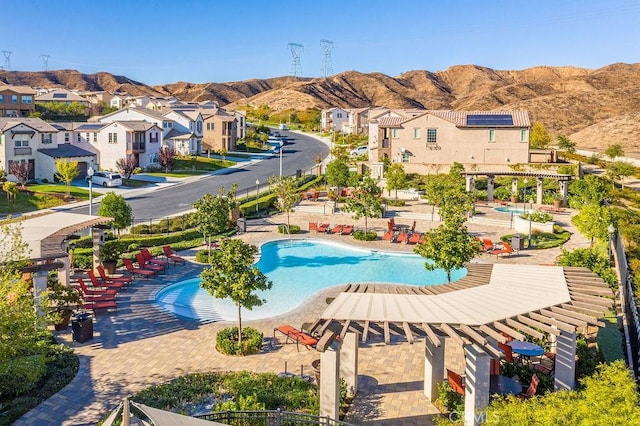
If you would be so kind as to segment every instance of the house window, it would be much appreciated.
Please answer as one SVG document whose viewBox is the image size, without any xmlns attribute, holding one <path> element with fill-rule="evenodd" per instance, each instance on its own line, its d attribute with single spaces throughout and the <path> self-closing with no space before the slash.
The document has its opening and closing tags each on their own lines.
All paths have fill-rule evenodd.
<svg viewBox="0 0 640 426">
<path fill-rule="evenodd" d="M 97 133 L 96 131 L 93 135 L 93 142 L 96 143 L 97 143 Z"/>
<path fill-rule="evenodd" d="M 41 133 L 42 143 L 45 144 L 51 144 L 52 142 L 52 134 L 50 133 L 43 133 L 42 135 Z"/>
<path fill-rule="evenodd" d="M 197 125 L 197 132 L 202 132 L 202 122 L 199 122 L 198 120 Z"/>
<path fill-rule="evenodd" d="M 520 138 L 520 142 L 528 142 L 529 137 L 528 133 L 528 129 L 521 129 Z"/>
<path fill-rule="evenodd" d="M 0 103 L 4 103 L 4 95 L 0 94 Z"/>
<path fill-rule="evenodd" d="M 30 95 L 23 95 L 22 98 L 22 103 L 25 104 L 32 104 L 33 102 L 33 97 Z"/>
<path fill-rule="evenodd" d="M 108 136 L 108 143 L 112 144 L 116 144 L 117 142 L 117 133 L 109 133 Z"/>
<path fill-rule="evenodd" d="M 414 128 L 413 131 L 413 138 L 415 139 L 419 139 L 420 137 L 420 129 L 418 128 Z"/>
<path fill-rule="evenodd" d="M 29 145 L 29 135 L 23 134 L 25 135 L 15 135 L 14 138 L 14 146 L 17 147 L 28 147 Z"/>
<path fill-rule="evenodd" d="M 495 129 L 489 129 L 489 133 L 488 138 L 489 138 L 489 142 L 494 142 L 496 141 L 495 136 Z"/>
<path fill-rule="evenodd" d="M 77 142 L 81 142 L 81 135 L 79 132 L 77 135 Z"/>
<path fill-rule="evenodd" d="M 436 144 L 437 142 L 437 129 L 435 128 L 428 128 L 426 134 L 426 143 L 429 144 Z"/>
<path fill-rule="evenodd" d="M 70 134 L 67 132 L 65 132 L 64 135 L 64 140 L 67 144 L 70 140 Z"/>
<path fill-rule="evenodd" d="M 392 138 L 396 139 L 399 138 L 399 129 L 392 129 Z"/>
<path fill-rule="evenodd" d="M 12 95 L 11 98 L 11 103 L 13 104 L 17 104 L 18 102 L 18 95 Z"/>
<path fill-rule="evenodd" d="M 342 118 L 342 113 L 336 113 L 336 117 L 338 118 Z"/>
<path fill-rule="evenodd" d="M 90 140 L 90 134 L 88 131 L 86 134 L 86 142 L 89 142 Z"/>
<path fill-rule="evenodd" d="M 154 154 L 148 154 L 148 157 L 149 163 L 154 164 L 158 163 L 158 154 L 156 153 L 152 153 Z"/>
<path fill-rule="evenodd" d="M 409 161 L 410 156 L 411 156 L 409 152 L 405 151 L 401 153 L 401 162 L 404 163 L 408 163 Z"/>
</svg>

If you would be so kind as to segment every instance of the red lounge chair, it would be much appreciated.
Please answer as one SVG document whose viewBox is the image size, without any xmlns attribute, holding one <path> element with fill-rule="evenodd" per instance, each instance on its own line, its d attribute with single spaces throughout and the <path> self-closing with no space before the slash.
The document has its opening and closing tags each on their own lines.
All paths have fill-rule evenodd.
<svg viewBox="0 0 640 426">
<path fill-rule="evenodd" d="M 165 269 L 169 264 L 169 262 L 161 259 L 155 258 L 152 255 L 150 251 L 146 248 L 142 248 L 141 253 L 147 263 L 153 264 L 161 266 Z"/>
<path fill-rule="evenodd" d="M 166 245 L 162 247 L 164 255 L 168 258 L 167 259 L 174 262 L 174 264 L 178 263 L 179 261 L 182 265 L 186 263 L 185 259 L 175 254 L 169 245 Z"/>
<path fill-rule="evenodd" d="M 329 224 L 328 223 L 324 223 L 320 225 L 319 224 L 317 231 L 317 232 L 321 233 L 325 233 L 327 232 L 329 228 Z"/>
<path fill-rule="evenodd" d="M 414 232 L 414 234 L 413 232 L 409 238 L 408 243 L 409 244 L 418 244 L 423 236 L 423 234 Z"/>
<path fill-rule="evenodd" d="M 465 396 L 465 385 L 462 376 L 448 369 L 447 370 L 447 379 L 450 386 L 453 391 L 461 395 Z"/>
<path fill-rule="evenodd" d="M 342 235 L 351 235 L 353 232 L 353 225 L 345 225 L 342 230 Z"/>
<path fill-rule="evenodd" d="M 124 283 L 121 283 L 109 281 L 99 281 L 92 270 L 88 270 L 88 275 L 91 281 L 93 287 L 98 287 L 96 288 L 105 287 L 112 288 L 120 290 L 124 287 Z"/>
<path fill-rule="evenodd" d="M 535 374 L 534 373 L 531 379 L 531 382 L 526 392 L 521 394 L 517 395 L 520 399 L 524 400 L 532 398 L 535 394 L 537 390 L 537 387 L 540 381 L 537 375 Z"/>
<path fill-rule="evenodd" d="M 334 234 L 341 234 L 343 229 L 343 225 L 337 225 L 330 231 Z"/>
<path fill-rule="evenodd" d="M 309 198 L 308 192 L 304 191 L 302 193 L 301 191 L 301 196 L 303 200 L 308 200 Z"/>
<path fill-rule="evenodd" d="M 312 193 L 312 197 L 313 201 L 317 201 L 319 197 L 319 192 L 316 191 Z"/>
<path fill-rule="evenodd" d="M 274 341 L 276 331 L 280 332 L 286 336 L 285 345 L 291 340 L 292 342 L 295 341 L 297 350 L 299 351 L 299 345 L 300 343 L 304 345 L 309 349 L 317 344 L 318 340 L 311 336 L 288 325 L 285 325 L 274 328 Z"/>
<path fill-rule="evenodd" d="M 317 222 L 309 222 L 309 232 L 317 232 L 318 230 L 318 226 Z"/>
<path fill-rule="evenodd" d="M 129 259 L 123 259 L 123 262 L 125 267 L 130 274 L 135 275 L 136 275 L 148 278 L 155 275 L 155 272 L 150 270 L 145 269 L 135 268 L 131 260 Z"/>
<path fill-rule="evenodd" d="M 390 230 L 386 232 L 385 233 L 382 238 L 383 240 L 392 242 L 395 240 L 395 236 L 394 231 Z"/>
<path fill-rule="evenodd" d="M 507 242 L 503 242 L 503 248 L 501 249 L 494 249 L 487 252 L 491 255 L 496 255 L 498 258 L 500 255 L 507 254 L 510 256 L 510 254 L 514 252 L 513 248 Z"/>
<path fill-rule="evenodd" d="M 132 282 L 134 280 L 130 277 L 120 276 L 108 276 L 105 271 L 103 266 L 102 265 L 98 265 L 97 270 L 100 276 L 100 281 L 103 282 L 111 282 L 127 284 Z"/>
<path fill-rule="evenodd" d="M 98 296 L 111 296 L 115 297 L 118 291 L 114 289 L 104 288 L 103 287 L 99 288 L 89 289 L 82 278 L 78 278 L 77 281 L 80 287 L 82 294 L 89 296 L 93 295 Z"/>
<path fill-rule="evenodd" d="M 113 308 L 117 310 L 117 306 L 115 300 L 110 300 L 112 301 L 84 301 L 81 303 L 81 307 L 88 310 L 106 309 Z"/>
<path fill-rule="evenodd" d="M 165 268 L 163 266 L 147 263 L 142 253 L 137 253 L 136 256 L 136 260 L 138 264 L 140 269 L 145 269 L 153 271 L 158 274 L 162 272 L 164 272 Z"/>
<path fill-rule="evenodd" d="M 399 234 L 395 242 L 400 243 L 407 243 L 409 238 L 408 233 L 404 232 L 403 232 Z"/>
</svg>

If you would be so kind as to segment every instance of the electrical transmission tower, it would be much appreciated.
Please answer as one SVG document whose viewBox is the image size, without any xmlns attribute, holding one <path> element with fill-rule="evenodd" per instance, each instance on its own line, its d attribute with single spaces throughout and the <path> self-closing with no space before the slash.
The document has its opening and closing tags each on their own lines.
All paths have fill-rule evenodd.
<svg viewBox="0 0 640 426">
<path fill-rule="evenodd" d="M 296 77 L 300 77 L 302 74 L 301 58 L 301 54 L 304 49 L 304 45 L 297 43 L 289 43 L 288 46 L 291 52 L 292 57 L 290 75 Z"/>
<path fill-rule="evenodd" d="M 333 47 L 333 42 L 329 40 L 324 40 L 320 40 L 321 49 L 323 54 L 322 61 L 322 70 L 323 78 L 333 74 L 332 64 L 331 51 Z"/>
<path fill-rule="evenodd" d="M 5 59 L 3 67 L 4 70 L 9 71 L 11 70 L 11 66 L 10 57 L 12 53 L 11 51 L 2 51 L 2 55 L 3 54 Z"/>
<path fill-rule="evenodd" d="M 42 54 L 40 55 L 43 63 L 43 69 L 44 71 L 48 71 L 49 69 L 49 60 L 51 56 L 47 54 Z"/>
</svg>

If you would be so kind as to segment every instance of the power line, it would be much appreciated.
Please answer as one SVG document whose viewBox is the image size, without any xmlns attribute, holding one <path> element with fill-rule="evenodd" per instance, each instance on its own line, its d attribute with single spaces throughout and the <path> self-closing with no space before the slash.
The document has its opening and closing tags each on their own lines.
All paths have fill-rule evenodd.
<svg viewBox="0 0 640 426">
<path fill-rule="evenodd" d="M 43 63 L 43 69 L 44 71 L 48 71 L 49 69 L 49 60 L 51 56 L 47 54 L 42 54 L 40 55 Z"/>
<path fill-rule="evenodd" d="M 301 54 L 304 49 L 304 45 L 297 43 L 288 43 L 288 48 L 290 49 L 292 57 L 291 64 L 290 75 L 296 77 L 300 77 L 302 74 L 301 58 Z"/>
<path fill-rule="evenodd" d="M 323 54 L 322 61 L 322 70 L 323 78 L 333 74 L 332 62 L 331 51 L 333 47 L 333 42 L 329 40 L 324 39 L 320 41 L 321 49 Z"/>
<path fill-rule="evenodd" d="M 2 51 L 2 53 L 5 59 L 3 67 L 4 70 L 9 71 L 10 71 L 12 67 L 11 66 L 10 57 L 12 53 L 12 51 Z"/>
</svg>

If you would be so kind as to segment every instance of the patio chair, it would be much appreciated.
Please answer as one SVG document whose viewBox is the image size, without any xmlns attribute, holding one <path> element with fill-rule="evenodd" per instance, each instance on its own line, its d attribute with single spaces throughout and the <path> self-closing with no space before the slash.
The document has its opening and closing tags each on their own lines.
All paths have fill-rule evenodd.
<svg viewBox="0 0 640 426">
<path fill-rule="evenodd" d="M 515 251 L 513 249 L 508 242 L 503 242 L 503 248 L 501 249 L 494 249 L 487 252 L 491 255 L 495 255 L 498 257 L 501 255 L 507 254 L 509 255 Z"/>
<path fill-rule="evenodd" d="M 79 278 L 78 277 L 77 282 L 83 295 L 92 296 L 111 296 L 111 299 L 113 299 L 117 293 L 117 290 L 103 287 L 97 288 L 89 289 L 83 279 Z"/>
<path fill-rule="evenodd" d="M 308 200 L 309 198 L 309 196 L 307 191 L 302 191 L 301 194 L 302 200 Z"/>
<path fill-rule="evenodd" d="M 316 191 L 312 193 L 312 199 L 313 201 L 317 201 L 319 197 L 320 192 Z"/>
<path fill-rule="evenodd" d="M 464 378 L 460 375 L 448 369 L 447 370 L 447 380 L 449 384 L 453 391 L 461 395 L 465 396 L 465 389 Z"/>
<path fill-rule="evenodd" d="M 393 230 L 386 231 L 382 238 L 382 240 L 393 242 L 394 242 L 395 238 L 395 234 Z"/>
<path fill-rule="evenodd" d="M 104 267 L 100 264 L 96 268 L 100 277 L 100 282 L 113 282 L 127 284 L 131 283 L 134 280 L 130 277 L 127 277 L 122 275 L 116 276 L 110 276 L 106 274 Z"/>
<path fill-rule="evenodd" d="M 160 259 L 153 257 L 151 253 L 148 248 L 142 248 L 141 250 L 141 254 L 142 254 L 146 262 L 149 263 L 161 266 L 165 269 L 169 264 L 169 262 L 165 260 Z"/>
<path fill-rule="evenodd" d="M 526 392 L 521 394 L 517 395 L 520 399 L 524 400 L 532 398 L 535 394 L 540 381 L 537 375 L 535 374 L 534 373 L 531 379 L 531 382 Z"/>
<path fill-rule="evenodd" d="M 83 300 L 80 305 L 83 309 L 90 310 L 94 311 L 98 309 L 106 309 L 113 308 L 117 310 L 117 305 L 115 300 L 103 301 L 87 301 Z"/>
<path fill-rule="evenodd" d="M 497 376 L 501 375 L 500 374 L 500 360 L 498 359 L 491 358 L 490 361 L 490 375 Z"/>
<path fill-rule="evenodd" d="M 401 233 L 400 233 L 395 241 L 395 242 L 400 243 L 407 243 L 409 238 L 408 234 L 407 232 L 403 232 Z"/>
<path fill-rule="evenodd" d="M 353 229 L 354 229 L 353 225 L 345 225 L 342 230 L 342 235 L 350 235 L 353 233 Z"/>
<path fill-rule="evenodd" d="M 492 241 L 491 240 L 487 238 L 482 238 L 484 239 L 480 240 L 482 245 L 481 246 L 481 251 L 486 252 L 493 250 L 494 246 Z"/>
<path fill-rule="evenodd" d="M 155 275 L 155 272 L 147 269 L 135 268 L 132 261 L 129 259 L 123 259 L 123 263 L 126 269 L 130 274 L 139 276 L 144 277 L 148 279 L 150 277 Z"/>
<path fill-rule="evenodd" d="M 286 336 L 285 345 L 290 341 L 295 342 L 297 350 L 299 351 L 299 344 L 303 344 L 308 349 L 310 349 L 316 345 L 318 341 L 317 339 L 289 325 L 285 325 L 274 328 L 274 339 L 275 341 L 276 331 L 281 333 Z"/>
<path fill-rule="evenodd" d="M 104 281 L 98 280 L 93 270 L 88 270 L 87 273 L 91 281 L 93 287 L 97 287 L 99 288 L 101 287 L 114 288 L 119 290 L 123 288 L 125 284 L 120 282 L 106 281 Z"/>
<path fill-rule="evenodd" d="M 318 230 L 318 226 L 317 222 L 309 222 L 309 232 L 317 232 Z"/>
<path fill-rule="evenodd" d="M 163 266 L 151 264 L 147 262 L 142 254 L 143 253 L 137 253 L 135 256 L 140 269 L 144 269 L 153 271 L 157 274 L 164 272 L 165 268 Z"/>
<path fill-rule="evenodd" d="M 415 230 L 416 226 L 416 221 L 414 220 L 411 229 L 410 227 L 410 231 L 412 234 Z"/>
<path fill-rule="evenodd" d="M 320 225 L 319 224 L 317 231 L 317 232 L 321 233 L 325 233 L 327 232 L 329 228 L 329 224 L 328 223 L 324 223 Z"/>
<path fill-rule="evenodd" d="M 555 369 L 555 359 L 556 353 L 546 352 L 541 356 L 539 364 L 534 365 L 534 369 L 544 375 L 549 375 L 553 373 Z"/>
<path fill-rule="evenodd" d="M 176 265 L 179 261 L 182 265 L 186 263 L 186 260 L 175 253 L 169 245 L 164 245 L 163 247 L 162 245 L 163 253 L 168 260 L 173 261 Z"/>
<path fill-rule="evenodd" d="M 406 242 L 409 244 L 416 244 L 420 242 L 423 236 L 423 234 L 416 232 L 415 232 L 411 234 L 408 241 Z"/>
<path fill-rule="evenodd" d="M 334 234 L 340 234 L 342 233 L 343 227 L 345 225 L 337 225 L 330 231 Z"/>
<path fill-rule="evenodd" d="M 512 350 L 511 346 L 498 342 L 498 347 L 505 355 L 505 361 L 509 363 L 514 363 L 515 361 Z"/>
</svg>

